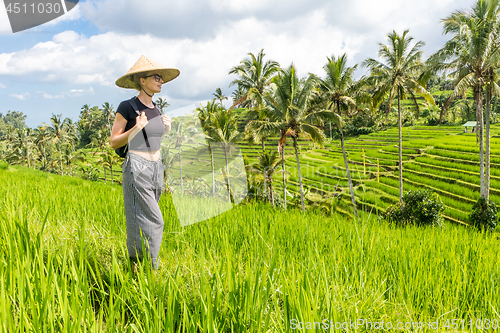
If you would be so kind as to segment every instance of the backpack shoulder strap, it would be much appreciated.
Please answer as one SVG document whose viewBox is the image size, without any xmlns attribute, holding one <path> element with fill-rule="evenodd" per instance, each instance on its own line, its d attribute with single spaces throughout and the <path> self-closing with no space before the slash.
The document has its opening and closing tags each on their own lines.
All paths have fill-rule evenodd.
<svg viewBox="0 0 500 333">
<path fill-rule="evenodd" d="M 139 113 L 138 107 L 135 100 L 136 100 L 137 97 L 135 96 L 129 100 L 129 102 L 132 106 L 136 113 L 140 116 L 140 111 Z M 145 141 L 148 148 L 149 149 L 150 147 L 147 135 L 144 128 L 142 130 Z"/>
<path fill-rule="evenodd" d="M 140 115 L 140 113 L 138 109 L 138 107 L 135 100 L 136 100 L 137 97 L 135 96 L 129 100 L 129 102 L 132 106 L 135 112 L 139 115 Z"/>
</svg>

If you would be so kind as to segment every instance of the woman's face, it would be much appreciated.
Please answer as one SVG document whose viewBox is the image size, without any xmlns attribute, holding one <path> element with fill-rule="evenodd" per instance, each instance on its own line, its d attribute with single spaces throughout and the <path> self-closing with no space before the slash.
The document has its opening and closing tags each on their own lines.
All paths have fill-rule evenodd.
<svg viewBox="0 0 500 333">
<path fill-rule="evenodd" d="M 141 82 L 143 86 L 146 90 L 154 93 L 158 93 L 161 92 L 161 87 L 164 82 L 160 75 L 157 73 L 153 73 L 144 78 L 141 78 Z"/>
</svg>

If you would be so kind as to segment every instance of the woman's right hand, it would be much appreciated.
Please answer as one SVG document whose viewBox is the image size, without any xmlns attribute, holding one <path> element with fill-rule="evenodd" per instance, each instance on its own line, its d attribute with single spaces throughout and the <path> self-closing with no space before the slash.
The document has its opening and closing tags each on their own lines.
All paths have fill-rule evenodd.
<svg viewBox="0 0 500 333">
<path fill-rule="evenodd" d="M 144 128 L 148 123 L 147 116 L 146 116 L 144 111 L 142 112 L 141 112 L 140 116 L 137 116 L 136 119 L 136 126 L 140 129 Z"/>
</svg>

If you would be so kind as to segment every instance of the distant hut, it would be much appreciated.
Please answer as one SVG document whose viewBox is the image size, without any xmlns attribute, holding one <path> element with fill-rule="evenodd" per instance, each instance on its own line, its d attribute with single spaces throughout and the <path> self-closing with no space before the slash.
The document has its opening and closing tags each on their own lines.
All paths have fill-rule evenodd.
<svg viewBox="0 0 500 333">
<path fill-rule="evenodd" d="M 469 121 L 467 122 L 462 126 L 465 127 L 464 132 L 468 132 L 467 128 L 470 127 L 472 128 L 472 133 L 475 133 L 477 125 L 477 122 L 475 121 Z"/>
</svg>

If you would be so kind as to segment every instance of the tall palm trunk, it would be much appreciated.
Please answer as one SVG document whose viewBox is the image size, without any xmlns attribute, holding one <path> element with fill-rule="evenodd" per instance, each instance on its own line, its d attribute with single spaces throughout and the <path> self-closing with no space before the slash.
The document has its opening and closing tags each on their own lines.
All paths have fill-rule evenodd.
<svg viewBox="0 0 500 333">
<path fill-rule="evenodd" d="M 225 178 L 227 186 L 228 196 L 231 203 L 234 204 L 234 201 L 230 186 L 229 175 L 228 162 L 227 155 L 226 146 L 225 144 L 223 145 L 224 151 L 226 168 L 225 171 Z"/>
<path fill-rule="evenodd" d="M 490 114 L 491 106 L 492 88 L 491 84 L 486 88 L 485 113 L 485 198 L 487 202 L 489 201 L 490 179 Z"/>
<path fill-rule="evenodd" d="M 351 195 L 351 199 L 353 206 L 353 210 L 356 220 L 359 220 L 356 204 L 352 181 L 350 172 L 348 164 L 348 161 L 345 149 L 343 134 L 343 132 L 342 128 L 339 128 L 340 132 L 341 145 L 347 175 L 348 179 L 348 182 L 350 190 Z"/>
<path fill-rule="evenodd" d="M 274 207 L 274 200 L 272 184 L 272 177 L 270 178 L 268 178 L 268 197 L 269 201 L 272 205 L 273 209 Z"/>
<path fill-rule="evenodd" d="M 479 149 L 480 171 L 480 193 L 482 198 L 486 197 L 485 193 L 484 160 L 484 146 L 483 129 L 484 125 L 483 118 L 483 91 L 482 86 L 476 86 L 475 90 L 476 108 L 476 112 L 477 126 L 478 132 L 477 132 L 479 143 Z"/>
<path fill-rule="evenodd" d="M 58 140 L 58 145 L 59 155 L 60 161 L 61 175 L 63 175 L 63 165 L 62 160 L 61 145 L 60 140 Z"/>
<path fill-rule="evenodd" d="M 181 145 L 179 145 L 178 148 L 179 161 L 180 177 L 181 190 L 181 194 L 184 194 L 183 185 L 182 169 L 181 150 Z"/>
<path fill-rule="evenodd" d="M 27 157 L 28 163 L 28 167 L 31 168 L 30 160 L 29 147 L 29 143 L 27 139 L 26 143 Z"/>
<path fill-rule="evenodd" d="M 389 98 L 387 102 L 385 113 L 385 117 L 386 123 L 388 120 L 388 115 L 390 111 L 393 99 L 394 97 L 392 89 Z"/>
<path fill-rule="evenodd" d="M 113 171 L 112 166 L 113 166 L 111 161 L 111 157 L 110 159 L 110 163 L 109 161 L 110 165 L 111 180 L 111 184 L 115 183 L 114 182 L 113 175 Z"/>
<path fill-rule="evenodd" d="M 399 144 L 399 198 L 400 202 L 402 202 L 403 194 L 403 173 L 402 152 L 402 118 L 400 100 L 400 94 L 398 90 L 398 120 L 399 136 L 398 140 Z"/>
<path fill-rule="evenodd" d="M 282 170 L 283 188 L 284 208 L 286 211 L 287 207 L 286 188 L 285 167 L 285 146 L 283 145 L 281 153 L 282 161 Z"/>
<path fill-rule="evenodd" d="M 42 165 L 44 169 L 45 167 L 46 158 L 45 155 L 45 145 L 44 147 L 43 143 L 41 144 L 42 150 Z"/>
<path fill-rule="evenodd" d="M 302 180 L 300 164 L 299 157 L 298 153 L 297 140 L 296 136 L 292 136 L 293 138 L 295 152 L 297 165 L 298 171 L 299 182 L 300 188 L 301 199 L 301 203 L 302 211 L 304 211 L 305 210 L 304 195 Z"/>
<path fill-rule="evenodd" d="M 209 142 L 209 149 L 211 157 L 211 161 L 212 175 L 212 198 L 216 197 L 215 196 L 215 183 L 214 168 L 213 151 L 211 146 L 211 142 Z"/>
</svg>

